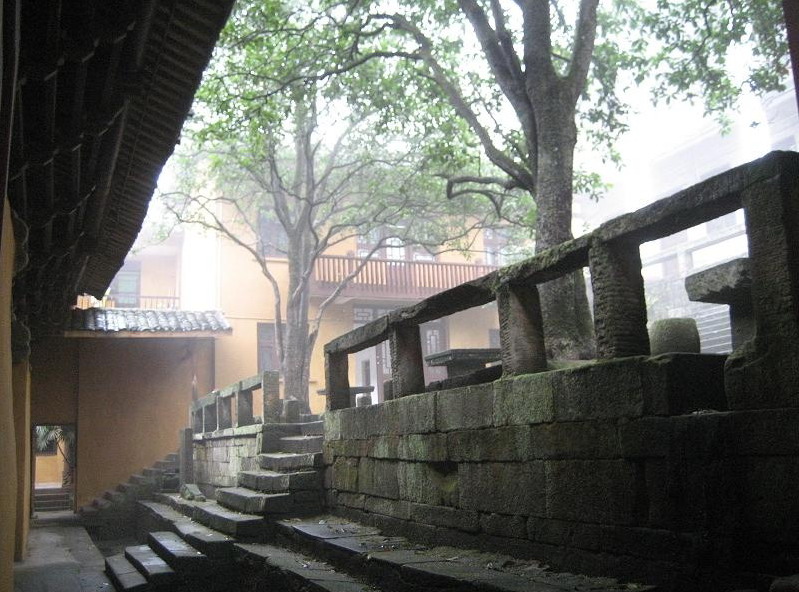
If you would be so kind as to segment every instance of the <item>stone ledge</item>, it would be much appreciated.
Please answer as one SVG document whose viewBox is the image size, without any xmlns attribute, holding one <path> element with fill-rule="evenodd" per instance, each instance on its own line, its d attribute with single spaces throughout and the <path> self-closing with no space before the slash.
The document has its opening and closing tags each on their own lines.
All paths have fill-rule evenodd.
<svg viewBox="0 0 799 592">
<path fill-rule="evenodd" d="M 206 440 L 213 440 L 240 437 L 254 437 L 264 430 L 264 424 L 254 424 L 250 425 L 230 428 L 208 432 L 199 433 L 193 435 L 193 441 L 198 442 Z"/>
</svg>

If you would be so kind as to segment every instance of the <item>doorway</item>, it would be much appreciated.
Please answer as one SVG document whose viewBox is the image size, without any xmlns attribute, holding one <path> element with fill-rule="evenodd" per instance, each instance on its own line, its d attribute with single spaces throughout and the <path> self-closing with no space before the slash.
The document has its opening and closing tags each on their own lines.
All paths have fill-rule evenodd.
<svg viewBox="0 0 799 592">
<path fill-rule="evenodd" d="M 34 425 L 32 432 L 32 450 L 33 456 L 32 479 L 33 483 L 32 490 L 33 499 L 32 510 L 35 513 L 59 511 L 75 511 L 76 457 L 76 431 L 74 423 L 61 425 Z"/>
</svg>

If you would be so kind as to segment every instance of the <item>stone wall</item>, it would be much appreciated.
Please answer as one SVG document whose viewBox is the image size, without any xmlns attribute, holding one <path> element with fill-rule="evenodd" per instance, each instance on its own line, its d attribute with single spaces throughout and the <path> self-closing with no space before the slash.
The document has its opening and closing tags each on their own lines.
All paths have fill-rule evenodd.
<svg viewBox="0 0 799 592">
<path fill-rule="evenodd" d="M 258 470 L 258 455 L 262 450 L 264 426 L 260 424 L 225 429 L 194 435 L 193 458 L 194 481 L 207 497 L 214 497 L 217 488 L 237 486 L 238 471 Z"/>
<path fill-rule="evenodd" d="M 325 457 L 329 503 L 340 512 L 434 544 L 466 544 L 541 559 L 563 569 L 620 576 L 658 582 L 679 590 L 724 588 L 724 574 L 737 571 L 779 572 L 799 568 L 784 549 L 799 547 L 799 430 L 795 430 L 799 410 L 728 411 L 723 389 L 723 356 L 671 354 L 652 358 L 638 357 L 524 376 L 466 388 L 410 396 L 369 407 L 344 409 L 326 413 Z M 781 554 L 772 553 L 771 545 L 783 549 Z"/>
</svg>

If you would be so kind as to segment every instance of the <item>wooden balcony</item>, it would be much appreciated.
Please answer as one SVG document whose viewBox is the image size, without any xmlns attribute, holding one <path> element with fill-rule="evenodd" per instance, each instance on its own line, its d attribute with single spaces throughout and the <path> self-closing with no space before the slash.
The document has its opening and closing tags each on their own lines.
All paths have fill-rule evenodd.
<svg viewBox="0 0 799 592">
<path fill-rule="evenodd" d="M 444 263 L 425 261 L 411 261 L 380 259 L 370 259 L 364 263 L 362 259 L 339 256 L 322 256 L 316 261 L 312 278 L 312 296 L 326 297 L 338 286 L 341 281 L 363 264 L 363 268 L 350 281 L 341 293 L 342 297 L 393 300 L 415 300 L 422 299 L 495 271 L 498 267 L 490 265 L 462 263 Z"/>
</svg>

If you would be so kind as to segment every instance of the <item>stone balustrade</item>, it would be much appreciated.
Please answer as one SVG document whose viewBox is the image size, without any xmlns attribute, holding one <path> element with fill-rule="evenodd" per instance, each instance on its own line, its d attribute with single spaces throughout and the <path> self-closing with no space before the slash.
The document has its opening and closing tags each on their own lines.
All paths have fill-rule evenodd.
<svg viewBox="0 0 799 592">
<path fill-rule="evenodd" d="M 263 410 L 262 419 L 263 423 L 279 421 L 282 408 L 278 389 L 279 381 L 277 372 L 268 371 L 239 381 L 219 390 L 215 390 L 193 403 L 191 407 L 191 424 L 193 433 L 198 434 L 248 426 L 256 423 L 253 407 L 253 391 L 263 389 Z"/>
<path fill-rule="evenodd" d="M 794 230 L 799 227 L 799 154 L 776 152 L 716 176 L 634 212 L 610 220 L 591 233 L 552 248 L 518 264 L 498 270 L 391 313 L 329 342 L 325 347 L 328 410 L 350 407 L 347 356 L 387 340 L 391 351 L 393 398 L 425 391 L 419 324 L 494 301 L 498 304 L 503 375 L 510 376 L 547 370 L 544 336 L 545 327 L 538 296 L 538 285 L 588 266 L 591 272 L 597 357 L 601 360 L 650 354 L 639 246 L 743 208 L 745 215 L 752 273 L 752 300 L 756 337 L 751 348 L 733 355 L 739 357 L 728 373 L 727 384 L 731 407 L 775 407 L 791 403 L 799 389 L 799 235 Z M 751 392 L 757 392 L 757 402 L 749 400 Z"/>
</svg>

